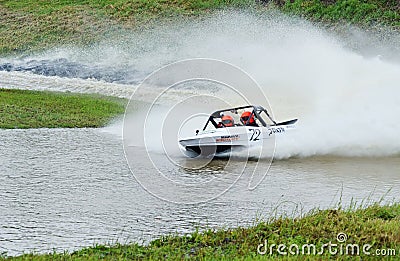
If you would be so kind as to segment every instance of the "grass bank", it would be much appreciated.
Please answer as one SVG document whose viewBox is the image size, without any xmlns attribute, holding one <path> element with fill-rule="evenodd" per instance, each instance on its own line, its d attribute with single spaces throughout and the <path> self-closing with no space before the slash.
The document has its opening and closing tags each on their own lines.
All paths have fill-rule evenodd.
<svg viewBox="0 0 400 261">
<path fill-rule="evenodd" d="M 92 247 L 71 253 L 40 255 L 30 254 L 11 259 L 20 260 L 98 260 L 102 259 L 113 260 L 163 260 L 167 259 L 174 260 L 190 259 L 195 260 L 243 260 L 289 258 L 318 260 L 330 258 L 351 259 L 359 255 L 364 259 L 375 259 L 378 254 L 400 259 L 400 203 L 388 206 L 373 205 L 363 209 L 333 210 L 316 210 L 300 218 L 279 218 L 266 222 L 262 222 L 250 228 L 240 228 L 214 231 L 196 232 L 188 236 L 167 236 L 151 242 L 147 247 L 136 244 Z M 264 244 L 260 249 L 262 253 L 265 249 L 265 239 L 269 241 L 266 255 L 257 254 L 257 249 L 260 244 Z M 323 251 L 323 255 L 313 254 L 313 248 L 302 248 L 307 244 L 314 244 L 316 253 Z M 280 250 L 288 253 L 284 255 L 279 254 L 277 248 L 280 243 L 287 247 Z M 293 255 L 289 251 L 296 254 L 296 247 L 289 248 L 292 244 L 299 247 L 299 255 Z M 362 249 L 368 244 L 372 246 L 366 252 Z M 329 250 L 326 244 L 330 242 L 335 245 Z M 275 243 L 271 255 L 269 249 Z"/>
<path fill-rule="evenodd" d="M 40 128 L 44 127 L 51 128 L 61 127 L 65 128 L 84 127 L 100 127 L 105 125 L 113 118 L 124 113 L 126 101 L 122 99 L 97 95 L 46 92 L 19 90 L 0 89 L 0 128 Z"/>
<path fill-rule="evenodd" d="M 176 1 L 154 0 L 145 1 L 139 0 L 128 1 L 120 0 L 87 0 L 83 1 L 63 0 L 56 1 L 36 0 L 15 1 L 11 0 L 1 0 L 0 5 L 0 33 L 1 37 L 0 48 L 0 54 L 17 53 L 48 48 L 60 44 L 89 44 L 112 33 L 117 29 L 142 29 L 162 20 L 174 19 L 178 17 L 188 17 L 195 16 L 225 7 L 242 7 L 253 1 L 247 0 L 217 0 Z"/>
<path fill-rule="evenodd" d="M 3 0 L 0 3 L 0 55 L 20 53 L 46 49 L 61 44 L 75 44 L 88 45 L 113 33 L 117 29 L 128 29 L 139 30 L 162 21 L 199 16 L 218 10 L 226 8 L 242 8 L 263 11 L 273 8 L 278 9 L 288 14 L 300 16 L 316 21 L 334 23 L 349 23 L 367 26 L 389 26 L 396 29 L 400 29 L 400 3 L 396 0 L 294 0 L 203 0 L 181 1 L 151 0 L 146 1 L 140 0 L 87 0 L 83 1 L 63 0 L 54 1 L 44 0 L 27 0 L 23 1 Z"/>
<path fill-rule="evenodd" d="M 294 0 L 281 3 L 281 10 L 286 13 L 301 16 L 311 20 L 326 23 L 347 23 L 370 27 L 383 26 L 400 29 L 400 2 L 396 0 L 331 0 Z"/>
</svg>

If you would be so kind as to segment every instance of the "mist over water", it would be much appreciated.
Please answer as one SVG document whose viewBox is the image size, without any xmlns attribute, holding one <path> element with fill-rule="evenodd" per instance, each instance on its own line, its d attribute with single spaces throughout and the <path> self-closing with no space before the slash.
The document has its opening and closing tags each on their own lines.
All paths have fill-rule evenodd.
<svg viewBox="0 0 400 261">
<path fill-rule="evenodd" d="M 277 140 L 276 158 L 287 158 L 295 156 L 306 157 L 316 155 L 367 156 L 379 156 L 396 155 L 400 153 L 400 141 L 398 137 L 400 106 L 400 60 L 397 52 L 399 48 L 397 41 L 387 41 L 384 46 L 367 34 L 355 29 L 348 28 L 344 37 L 301 20 L 287 17 L 273 12 L 267 15 L 259 15 L 247 12 L 225 11 L 215 15 L 195 21 L 184 21 L 171 25 L 166 25 L 141 33 L 120 32 L 112 39 L 106 39 L 88 48 L 62 47 L 27 57 L 0 59 L 0 70 L 8 72 L 1 72 L 0 87 L 13 87 L 24 88 L 24 82 L 15 84 L 14 78 L 26 71 L 28 76 L 41 81 L 30 81 L 30 88 L 40 88 L 45 85 L 52 90 L 66 90 L 90 92 L 91 87 L 81 83 L 97 81 L 105 94 L 113 94 L 113 88 L 121 90 L 121 85 L 127 85 L 126 97 L 145 76 L 164 65 L 183 59 L 198 58 L 218 59 L 240 67 L 254 78 L 265 92 L 277 121 L 299 118 L 298 130 L 290 135 Z M 65 85 L 67 78 L 79 78 L 84 80 Z M 363 43 L 371 41 L 378 44 L 374 47 Z M 227 101 L 238 100 L 234 97 L 226 97 Z M 193 125 L 193 130 L 201 127 Z"/>
</svg>

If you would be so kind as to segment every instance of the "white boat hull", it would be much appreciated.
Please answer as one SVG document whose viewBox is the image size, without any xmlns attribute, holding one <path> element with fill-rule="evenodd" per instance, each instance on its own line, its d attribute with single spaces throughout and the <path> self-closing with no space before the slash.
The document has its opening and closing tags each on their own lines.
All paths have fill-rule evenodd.
<svg viewBox="0 0 400 261">
<path fill-rule="evenodd" d="M 254 147 L 259 147 L 267 143 L 267 140 L 271 140 L 277 134 L 282 135 L 294 128 L 294 124 L 283 125 L 264 127 L 240 126 L 223 128 L 219 128 L 214 130 L 199 132 L 197 135 L 179 140 L 180 145 L 188 152 L 189 156 L 208 156 L 212 155 L 217 156 L 223 153 L 229 152 L 234 149 L 248 149 Z"/>
</svg>

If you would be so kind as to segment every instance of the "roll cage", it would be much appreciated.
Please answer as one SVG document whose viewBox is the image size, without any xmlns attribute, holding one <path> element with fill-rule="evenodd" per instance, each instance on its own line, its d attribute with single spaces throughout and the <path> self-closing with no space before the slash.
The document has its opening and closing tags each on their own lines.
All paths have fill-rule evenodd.
<svg viewBox="0 0 400 261">
<path fill-rule="evenodd" d="M 269 114 L 267 110 L 261 106 L 249 105 L 246 106 L 236 107 L 235 108 L 220 110 L 213 112 L 209 117 L 202 131 L 206 130 L 207 126 L 211 123 L 215 128 L 219 128 L 219 124 L 214 120 L 220 118 L 224 115 L 224 112 L 228 112 L 236 114 L 238 114 L 238 110 L 252 109 L 251 110 L 251 115 L 255 115 L 253 116 L 263 125 L 261 126 L 267 127 L 268 125 L 267 124 L 261 116 L 262 113 L 264 112 L 272 123 L 272 125 L 278 125 Z"/>
</svg>

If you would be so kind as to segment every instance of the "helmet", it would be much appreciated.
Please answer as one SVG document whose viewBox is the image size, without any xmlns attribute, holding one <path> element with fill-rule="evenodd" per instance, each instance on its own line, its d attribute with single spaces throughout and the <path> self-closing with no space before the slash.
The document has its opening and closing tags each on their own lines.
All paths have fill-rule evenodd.
<svg viewBox="0 0 400 261">
<path fill-rule="evenodd" d="M 242 123 L 245 125 L 248 125 L 255 124 L 254 114 L 250 113 L 252 112 L 246 111 L 244 112 L 243 112 L 240 118 Z"/>
<path fill-rule="evenodd" d="M 223 126 L 228 127 L 232 127 L 234 123 L 234 119 L 230 116 L 229 115 L 225 115 L 221 117 L 221 121 L 223 125 Z"/>
</svg>

